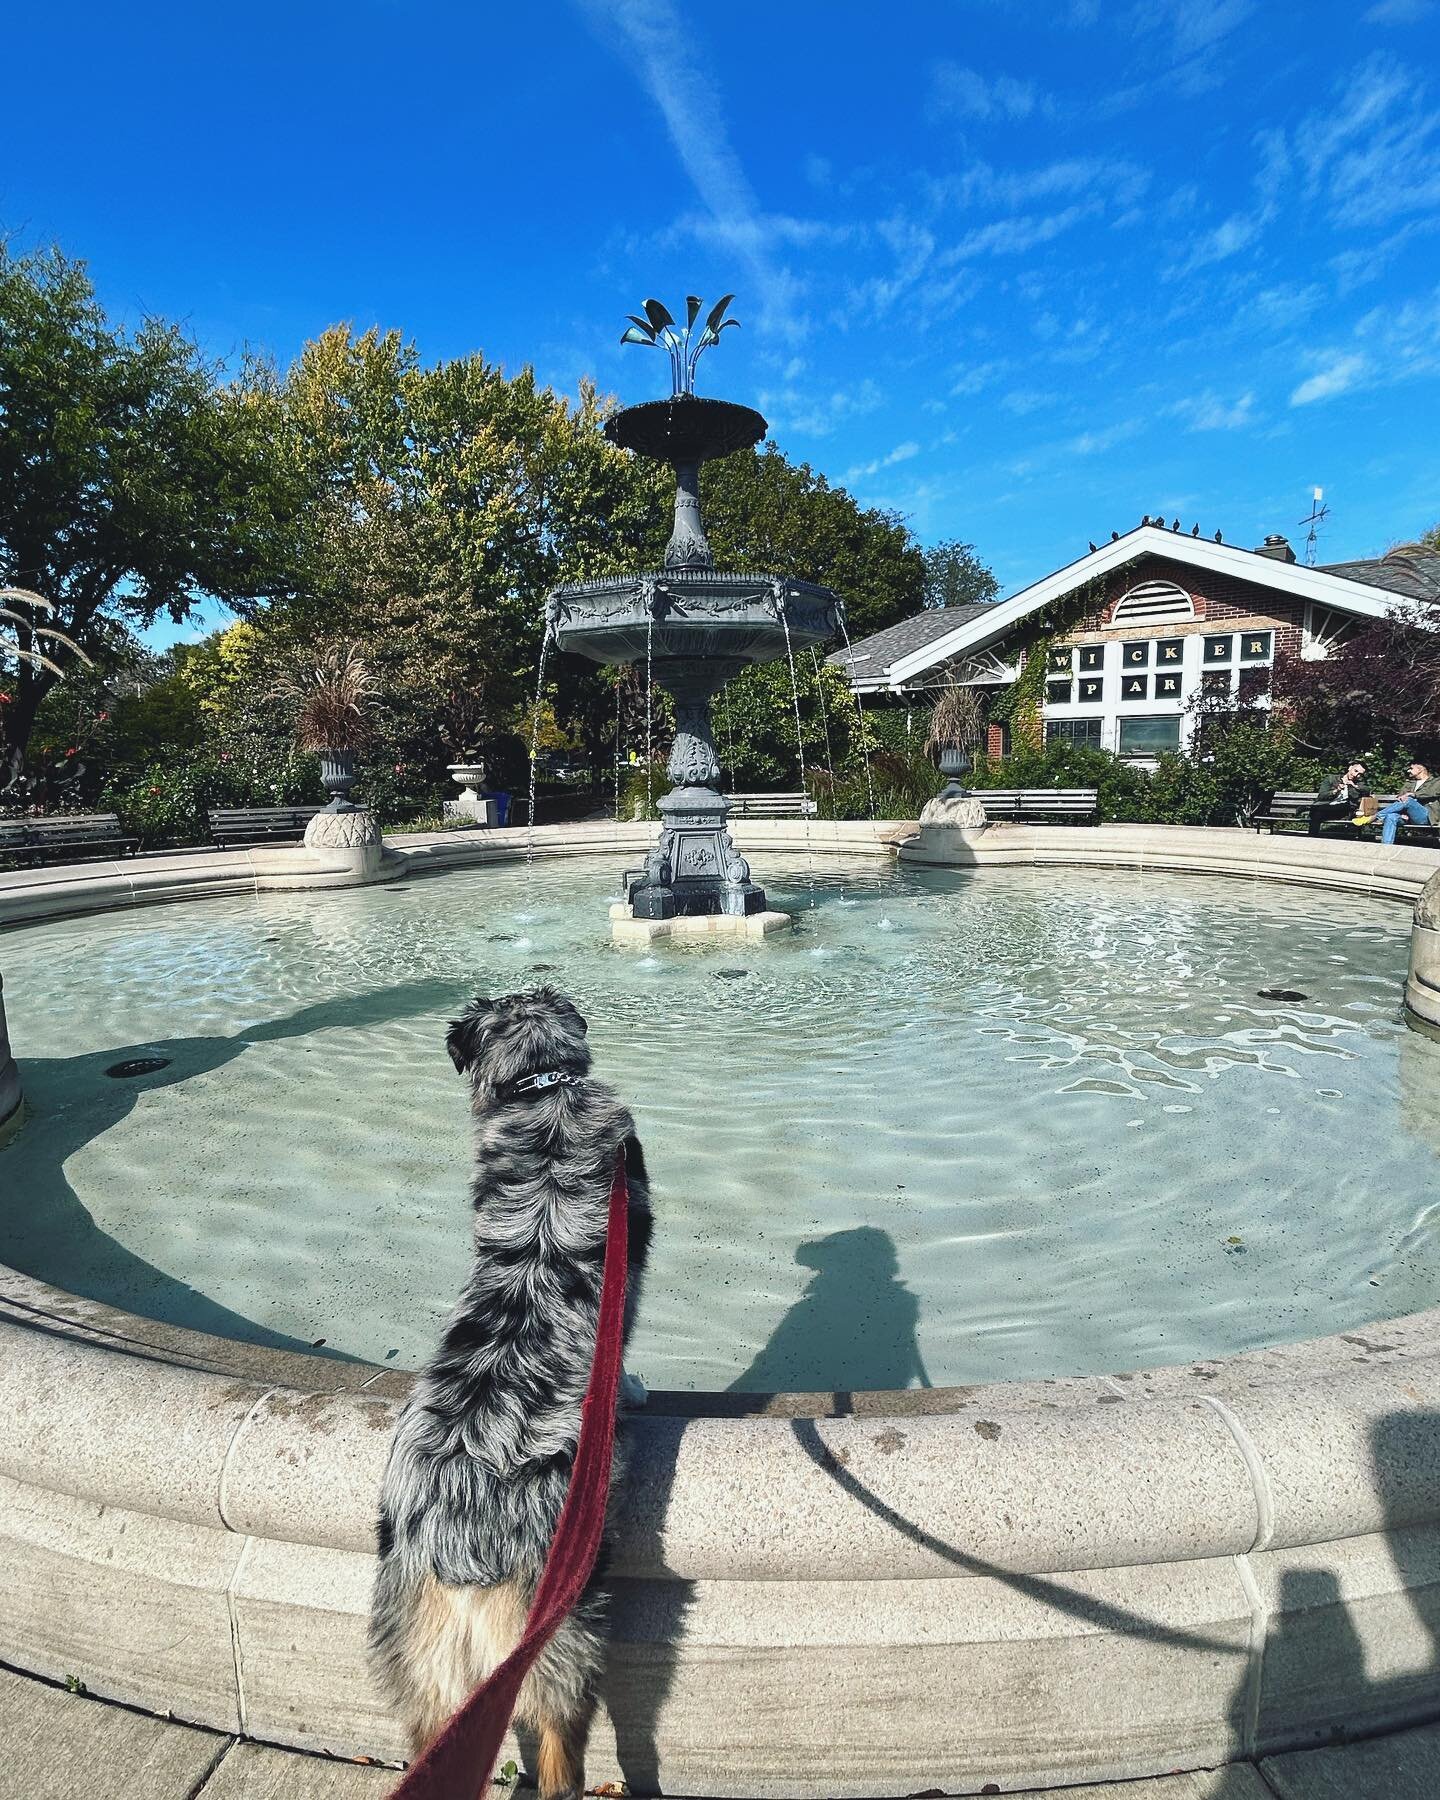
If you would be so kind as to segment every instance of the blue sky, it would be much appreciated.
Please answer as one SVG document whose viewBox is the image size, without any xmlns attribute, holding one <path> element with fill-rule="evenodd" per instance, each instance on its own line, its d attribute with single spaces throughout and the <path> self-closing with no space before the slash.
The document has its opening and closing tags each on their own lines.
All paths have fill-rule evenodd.
<svg viewBox="0 0 1440 1800">
<path fill-rule="evenodd" d="M 86 259 L 111 309 L 178 316 L 217 355 L 254 343 L 282 360 L 333 321 L 401 328 L 430 360 L 474 349 L 570 390 L 583 372 L 630 401 L 665 391 L 662 359 L 616 340 L 642 296 L 734 291 L 742 328 L 701 361 L 698 388 L 759 405 L 783 448 L 871 502 L 902 511 L 923 540 L 971 539 L 1011 591 L 1152 511 L 1247 544 L 1296 527 L 1318 483 L 1332 508 L 1320 560 L 1372 553 L 1440 519 L 1440 13 L 1433 0 L 1292 8 L 1243 0 L 941 4 L 939 0 L 736 0 L 720 9 L 655 0 L 542 0 L 528 7 L 400 3 L 86 6 L 59 2 L 10 19 L 0 221 L 21 244 L 52 240 Z"/>
</svg>

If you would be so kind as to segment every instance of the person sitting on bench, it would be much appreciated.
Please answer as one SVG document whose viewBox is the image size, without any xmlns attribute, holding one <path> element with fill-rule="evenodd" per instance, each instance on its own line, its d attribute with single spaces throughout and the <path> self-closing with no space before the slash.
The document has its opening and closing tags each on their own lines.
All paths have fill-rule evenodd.
<svg viewBox="0 0 1440 1800">
<path fill-rule="evenodd" d="M 1370 790 L 1365 784 L 1366 769 L 1364 763 L 1357 760 L 1351 762 L 1341 775 L 1328 778 L 1319 788 L 1316 801 L 1309 809 L 1308 835 L 1319 835 L 1325 822 L 1352 818 L 1361 800 L 1369 796 Z"/>
<path fill-rule="evenodd" d="M 1409 781 L 1399 797 L 1373 815 L 1382 825 L 1381 839 L 1384 844 L 1394 844 L 1400 822 L 1418 826 L 1440 826 L 1440 777 L 1432 776 L 1427 766 L 1417 760 L 1408 765 Z"/>
</svg>

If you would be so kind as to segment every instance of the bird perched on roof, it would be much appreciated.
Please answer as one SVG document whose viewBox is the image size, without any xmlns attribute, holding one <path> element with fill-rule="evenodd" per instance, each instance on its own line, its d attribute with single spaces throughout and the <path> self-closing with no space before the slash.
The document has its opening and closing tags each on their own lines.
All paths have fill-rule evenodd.
<svg viewBox="0 0 1440 1800">
<path fill-rule="evenodd" d="M 1096 552 L 1098 547 L 1094 541 L 1089 541 L 1088 545 L 1088 549 L 1090 553 Z"/>
<path fill-rule="evenodd" d="M 1200 532 L 1200 528 L 1198 522 L 1192 527 L 1191 538 L 1198 538 Z"/>
<path fill-rule="evenodd" d="M 1120 534 L 1116 531 L 1112 531 L 1110 535 L 1112 542 L 1119 540 Z"/>
<path fill-rule="evenodd" d="M 1179 532 L 1181 522 L 1177 516 L 1172 522 L 1171 531 L 1177 533 Z"/>
<path fill-rule="evenodd" d="M 1151 522 L 1150 516 L 1147 514 L 1142 517 L 1141 528 L 1150 526 Z"/>
<path fill-rule="evenodd" d="M 1221 531 L 1217 529 L 1214 534 L 1214 540 L 1217 544 L 1223 542 Z"/>
</svg>

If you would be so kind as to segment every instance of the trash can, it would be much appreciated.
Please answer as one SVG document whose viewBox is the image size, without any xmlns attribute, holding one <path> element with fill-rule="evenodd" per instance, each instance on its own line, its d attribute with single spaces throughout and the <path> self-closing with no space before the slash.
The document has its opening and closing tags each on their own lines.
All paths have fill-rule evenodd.
<svg viewBox="0 0 1440 1800">
<path fill-rule="evenodd" d="M 511 796 L 510 792 L 503 792 L 488 790 L 483 790 L 483 797 L 493 800 L 496 805 L 496 823 L 499 828 L 507 825 Z"/>
</svg>

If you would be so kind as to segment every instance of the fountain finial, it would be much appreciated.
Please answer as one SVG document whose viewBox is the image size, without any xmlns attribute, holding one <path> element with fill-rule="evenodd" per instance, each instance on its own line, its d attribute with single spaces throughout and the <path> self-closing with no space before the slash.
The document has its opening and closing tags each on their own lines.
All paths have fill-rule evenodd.
<svg viewBox="0 0 1440 1800">
<path fill-rule="evenodd" d="M 630 325 L 619 342 L 666 348 L 670 359 L 673 397 L 694 395 L 694 370 L 700 354 L 708 347 L 718 343 L 722 331 L 729 326 L 738 327 L 738 320 L 723 317 L 735 295 L 727 294 L 711 308 L 699 337 L 691 348 L 692 335 L 703 305 L 702 299 L 694 295 L 687 296 L 687 323 L 682 329 L 661 301 L 649 297 L 643 303 L 644 316 L 629 314 Z"/>
</svg>

